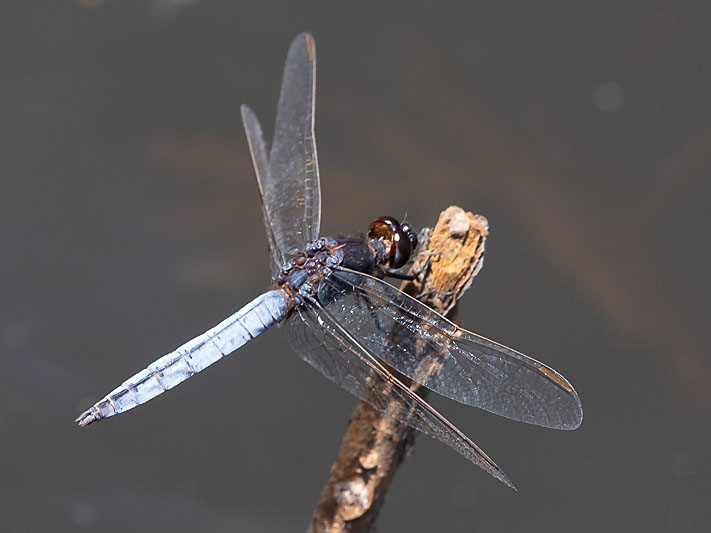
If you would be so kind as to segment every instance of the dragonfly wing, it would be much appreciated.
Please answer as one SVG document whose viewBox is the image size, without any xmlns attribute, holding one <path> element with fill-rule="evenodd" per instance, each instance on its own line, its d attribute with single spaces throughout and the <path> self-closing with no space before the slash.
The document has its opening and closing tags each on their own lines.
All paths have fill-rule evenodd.
<svg viewBox="0 0 711 533">
<path fill-rule="evenodd" d="M 277 244 L 272 227 L 272 220 L 268 210 L 263 183 L 270 183 L 270 165 L 261 126 L 253 110 L 245 105 L 241 105 L 241 114 L 256 175 L 262 200 L 262 213 L 268 240 L 270 256 L 270 267 L 273 280 L 285 262 L 285 258 L 280 248 Z"/>
<path fill-rule="evenodd" d="M 277 113 L 273 143 L 270 154 L 271 180 L 267 187 L 270 209 L 278 209 L 282 212 L 273 224 L 277 243 L 285 254 L 290 255 L 303 249 L 305 244 L 319 238 L 321 208 L 319 172 L 314 128 L 315 114 L 316 53 L 313 36 L 303 32 L 292 42 L 287 55 Z"/>
<path fill-rule="evenodd" d="M 315 302 L 299 307 L 287 321 L 286 335 L 290 344 L 300 357 L 329 379 L 370 405 L 401 422 L 443 442 L 484 470 L 510 487 L 515 488 L 507 476 L 484 452 L 449 421 L 395 377 L 327 311 Z"/>
<path fill-rule="evenodd" d="M 582 408 L 580 399 L 570 383 L 555 370 L 521 353 L 461 328 L 415 299 L 377 278 L 343 268 L 339 269 L 322 282 L 318 296 L 322 305 L 364 346 L 393 368 L 433 391 L 450 398 L 515 420 L 558 429 L 576 429 L 582 421 Z"/>
<path fill-rule="evenodd" d="M 272 252 L 273 275 L 276 256 L 279 269 L 290 256 L 304 248 L 305 244 L 319 238 L 321 204 L 318 162 L 314 130 L 315 100 L 316 54 L 313 37 L 307 33 L 302 33 L 291 43 L 285 65 L 275 127 L 274 140 L 268 157 L 260 126 L 253 112 L 244 105 L 242 109 L 242 117 L 249 142 L 261 195 L 265 222 Z"/>
</svg>

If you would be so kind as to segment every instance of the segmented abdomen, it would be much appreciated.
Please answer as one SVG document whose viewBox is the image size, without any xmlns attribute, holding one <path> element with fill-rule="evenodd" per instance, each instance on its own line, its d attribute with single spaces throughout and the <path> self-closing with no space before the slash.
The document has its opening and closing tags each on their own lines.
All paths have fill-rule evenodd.
<svg viewBox="0 0 711 533">
<path fill-rule="evenodd" d="M 223 357 L 231 353 L 287 316 L 289 309 L 285 293 L 280 290 L 271 290 L 257 298 L 207 332 L 189 341 L 172 352 L 160 358 L 143 370 L 127 380 L 84 413 L 76 420 L 81 426 L 124 412 L 151 399 L 181 383 Z"/>
</svg>

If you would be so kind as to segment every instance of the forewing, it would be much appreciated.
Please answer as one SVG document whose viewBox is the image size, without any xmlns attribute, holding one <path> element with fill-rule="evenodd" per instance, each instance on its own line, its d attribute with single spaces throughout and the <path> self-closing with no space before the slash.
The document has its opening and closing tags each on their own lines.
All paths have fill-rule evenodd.
<svg viewBox="0 0 711 533">
<path fill-rule="evenodd" d="M 276 241 L 272 224 L 272 217 L 268 208 L 268 202 L 265 196 L 265 189 L 264 184 L 270 182 L 270 167 L 265 143 L 261 126 L 253 110 L 245 105 L 241 105 L 241 112 L 243 123 L 262 200 L 262 213 L 268 240 L 270 256 L 270 267 L 273 280 L 285 262 L 284 256 Z M 279 216 L 279 211 L 275 209 L 270 209 L 275 217 Z"/>
<path fill-rule="evenodd" d="M 264 201 L 277 247 L 286 258 L 303 249 L 306 243 L 318 238 L 320 222 L 320 189 L 317 154 L 314 132 L 316 53 L 313 37 L 303 32 L 291 44 L 285 65 L 276 121 L 274 138 L 269 159 L 270 171 L 260 184 Z"/>
<path fill-rule="evenodd" d="M 317 305 L 306 304 L 295 311 L 287 321 L 286 336 L 292 347 L 300 357 L 328 378 L 360 399 L 399 421 L 443 442 L 508 486 L 515 488 L 504 472 L 479 448 L 451 423 L 389 372 L 325 310 Z"/>
<path fill-rule="evenodd" d="M 431 390 L 450 398 L 515 420 L 558 429 L 576 429 L 582 421 L 582 408 L 578 395 L 568 381 L 553 369 L 521 353 L 461 328 L 421 303 L 379 279 L 346 269 L 340 269 L 322 283 L 318 296 L 322 305 L 361 344 L 390 366 Z"/>
</svg>

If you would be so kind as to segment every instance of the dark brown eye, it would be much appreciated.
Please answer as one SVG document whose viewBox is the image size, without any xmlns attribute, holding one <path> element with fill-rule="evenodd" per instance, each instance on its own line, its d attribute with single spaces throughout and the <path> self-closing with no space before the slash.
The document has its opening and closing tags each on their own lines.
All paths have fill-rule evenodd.
<svg viewBox="0 0 711 533">
<path fill-rule="evenodd" d="M 409 259 L 412 252 L 417 243 L 417 237 L 408 224 L 401 226 L 397 220 L 392 217 L 386 216 L 382 216 L 371 223 L 369 228 L 368 235 L 369 239 L 380 239 L 384 241 L 390 241 L 390 247 L 387 254 L 388 266 L 394 269 L 398 269 L 405 265 Z"/>
<path fill-rule="evenodd" d="M 393 237 L 393 241 L 395 253 L 391 257 L 390 266 L 394 269 L 398 269 L 405 265 L 409 259 L 412 251 L 411 243 L 406 233 L 400 227 Z"/>
<path fill-rule="evenodd" d="M 398 221 L 392 217 L 386 216 L 381 216 L 372 222 L 369 227 L 368 234 L 368 238 L 373 239 L 383 239 L 390 240 L 395 232 L 400 228 Z"/>
<path fill-rule="evenodd" d="M 411 244 L 412 251 L 416 250 L 418 243 L 418 238 L 417 234 L 414 230 L 410 225 L 410 224 L 405 222 L 401 226 L 402 230 L 406 233 Z"/>
</svg>

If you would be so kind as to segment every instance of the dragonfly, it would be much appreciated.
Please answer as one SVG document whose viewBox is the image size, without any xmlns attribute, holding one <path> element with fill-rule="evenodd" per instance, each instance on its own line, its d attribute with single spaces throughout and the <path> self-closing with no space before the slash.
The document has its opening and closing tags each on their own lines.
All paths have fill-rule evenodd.
<svg viewBox="0 0 711 533">
<path fill-rule="evenodd" d="M 277 111 L 273 143 L 268 152 L 259 121 L 253 111 L 243 104 L 241 114 L 262 201 L 262 211 L 269 247 L 272 284 L 268 290 L 211 329 L 160 358 L 113 390 L 75 420 L 81 427 L 123 413 L 167 391 L 230 354 L 274 325 L 283 324 L 287 341 L 299 357 L 336 384 L 395 419 L 445 443 L 509 487 L 516 488 L 500 467 L 461 431 L 404 383 L 406 377 L 440 395 L 514 420 L 555 429 L 572 430 L 581 425 L 583 413 L 580 399 L 570 382 L 552 368 L 517 351 L 459 327 L 418 300 L 384 281 L 385 276 L 404 277 L 399 272 L 409 262 L 418 244 L 418 236 L 411 226 L 387 215 L 372 221 L 365 236 L 320 237 L 321 202 L 319 168 L 314 130 L 315 106 L 316 51 L 313 36 L 303 32 L 291 43 L 286 60 Z"/>
</svg>

